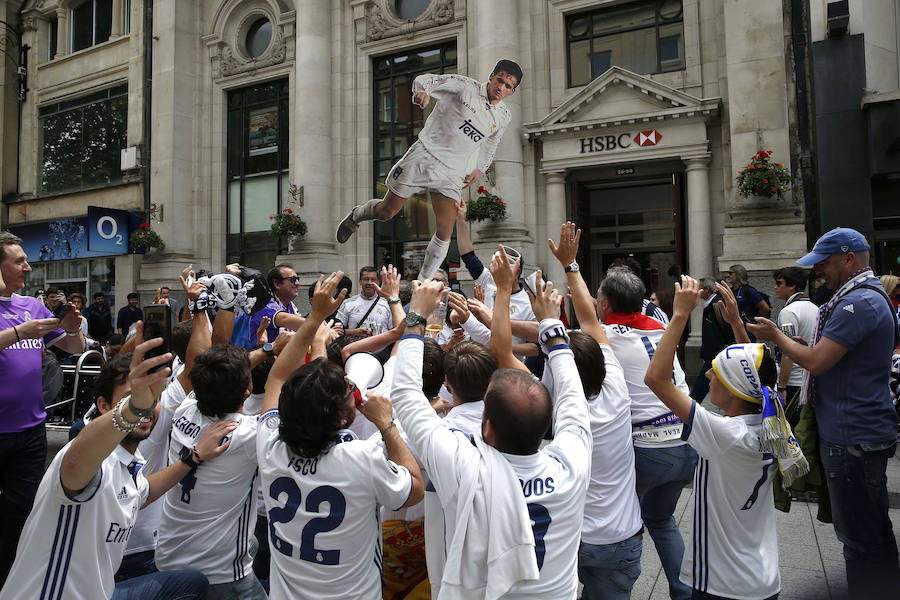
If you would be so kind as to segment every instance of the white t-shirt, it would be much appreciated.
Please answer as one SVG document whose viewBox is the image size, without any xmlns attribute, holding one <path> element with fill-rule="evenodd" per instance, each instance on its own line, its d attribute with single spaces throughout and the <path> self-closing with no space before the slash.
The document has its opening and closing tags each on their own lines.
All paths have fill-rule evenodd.
<svg viewBox="0 0 900 600">
<path fill-rule="evenodd" d="M 620 324 L 604 324 L 604 329 L 615 355 L 623 370 L 631 402 L 632 435 L 635 447 L 655 448 L 679 446 L 685 443 L 680 439 L 683 424 L 672 420 L 676 419 L 669 410 L 644 383 L 644 378 L 655 350 L 665 330 L 661 324 L 653 318 L 642 315 L 634 315 L 630 325 Z M 675 386 L 686 395 L 690 392 L 681 366 L 676 356 L 674 361 L 672 375 Z M 660 418 L 662 422 L 648 423 Z"/>
<path fill-rule="evenodd" d="M 82 492 L 73 497 L 66 493 L 60 482 L 60 466 L 71 445 L 71 441 L 56 455 L 41 481 L 32 510 L 25 524 L 18 546 L 15 560 L 0 596 L 1 600 L 18 600 L 24 598 L 50 598 L 62 600 L 94 600 L 111 598 L 114 588 L 114 575 L 119 567 L 139 510 L 148 497 L 149 483 L 140 471 L 133 479 L 127 465 L 142 459 L 139 454 L 133 455 L 119 445 L 103 462 L 100 469 Z"/>
<path fill-rule="evenodd" d="M 229 435 L 232 442 L 222 455 L 193 469 L 165 495 L 155 562 L 161 570 L 196 569 L 206 575 L 211 584 L 231 583 L 251 574 L 252 564 L 249 540 L 254 531 L 257 513 L 256 475 L 257 471 L 255 445 L 257 426 L 256 418 L 240 414 L 229 414 L 224 418 L 239 424 Z M 174 416 L 169 456 L 170 464 L 180 460 L 180 453 L 183 447 L 193 448 L 202 432 L 211 424 L 219 420 L 202 415 L 193 394 L 182 403 Z"/>
<path fill-rule="evenodd" d="M 571 351 L 566 347 L 549 353 L 548 368 L 553 371 L 558 387 L 554 400 L 554 440 L 535 454 L 525 456 L 503 455 L 519 480 L 533 525 L 537 562 L 540 572 L 539 580 L 515 587 L 505 598 L 575 598 L 578 583 L 576 570 L 585 496 L 589 477 L 591 446 L 589 417 L 580 381 Z M 481 464 L 480 452 L 463 432 L 451 432 L 445 421 L 438 418 L 421 393 L 421 367 L 413 369 L 408 365 L 421 365 L 423 346 L 420 340 L 410 336 L 400 342 L 392 398 L 395 409 L 414 447 L 425 464 L 444 510 L 448 544 L 456 532 L 459 485 L 467 471 Z M 429 564 L 429 577 L 434 591 L 436 575 Z"/>
<path fill-rule="evenodd" d="M 774 458 L 760 450 L 761 414 L 740 416 L 732 418 L 715 415 L 694 402 L 689 423 L 685 424 L 684 437 L 699 455 L 694 482 L 694 494 L 691 502 L 692 520 L 691 533 L 685 541 L 685 549 L 680 578 L 686 584 L 709 594 L 747 600 L 767 598 L 779 592 L 781 587 L 772 477 L 775 470 Z"/>
<path fill-rule="evenodd" d="M 347 599 L 380 600 L 382 592 L 382 536 L 380 505 L 396 509 L 406 503 L 412 490 L 412 477 L 407 469 L 387 460 L 381 448 L 372 441 L 358 440 L 346 429 L 340 435 L 341 440 L 316 458 L 303 458 L 293 453 L 279 437 L 280 414 L 274 408 L 260 417 L 257 441 L 257 455 L 269 521 L 271 559 L 270 598 L 274 600 L 291 599 L 340 600 Z"/>
<path fill-rule="evenodd" d="M 794 299 L 793 295 L 779 313 L 777 320 L 779 328 L 785 323 L 791 323 L 795 326 L 796 334 L 811 344 L 815 332 L 818 316 L 818 307 L 807 299 Z M 787 384 L 791 386 L 804 386 L 800 398 L 805 399 L 806 395 L 805 388 L 806 376 L 806 369 L 794 362 Z"/>
<path fill-rule="evenodd" d="M 359 294 L 343 301 L 337 312 L 337 318 L 341 320 L 345 329 L 355 329 L 359 328 L 374 329 L 380 327 L 379 333 L 392 329 L 394 325 L 390 307 L 384 298 L 377 297 L 377 303 L 364 320 L 363 317 L 376 299 L 368 299 Z"/>
<path fill-rule="evenodd" d="M 505 129 L 511 120 L 511 113 L 503 101 L 490 105 L 486 92 L 486 84 L 462 75 L 452 74 L 441 75 L 423 74 L 413 80 L 413 93 L 424 91 L 437 102 L 418 137 L 418 141 L 439 161 L 454 173 L 465 175 L 471 157 L 477 153 L 476 167 L 484 174 L 490 166 Z"/>
</svg>

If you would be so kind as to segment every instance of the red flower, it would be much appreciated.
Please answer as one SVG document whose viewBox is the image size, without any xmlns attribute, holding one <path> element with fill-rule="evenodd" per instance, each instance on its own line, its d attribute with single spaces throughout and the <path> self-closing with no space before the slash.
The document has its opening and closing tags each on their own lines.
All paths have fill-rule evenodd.
<svg viewBox="0 0 900 600">
<path fill-rule="evenodd" d="M 487 193 L 487 189 L 483 186 L 479 186 L 478 190 L 477 190 L 479 194 L 483 194 Z"/>
<path fill-rule="evenodd" d="M 776 187 L 772 187 L 771 190 L 771 192 L 777 192 L 777 188 Z"/>
<path fill-rule="evenodd" d="M 769 183 L 768 180 L 769 179 L 763 179 L 763 181 L 762 179 L 763 183 Z"/>
<path fill-rule="evenodd" d="M 269 219 L 272 220 L 274 219 L 274 216 L 269 216 Z"/>
<path fill-rule="evenodd" d="M 149 228 L 150 226 L 151 225 L 147 222 L 142 222 L 139 227 L 143 229 L 145 228 Z"/>
<path fill-rule="evenodd" d="M 757 194 L 761 194 L 762 190 L 760 189 L 756 189 L 755 192 Z"/>
<path fill-rule="evenodd" d="M 505 205 L 505 203 L 501 200 L 499 200 L 499 202 L 501 205 Z"/>
<path fill-rule="evenodd" d="M 290 213 L 288 214 L 293 213 L 292 209 L 288 208 L 284 210 L 284 212 L 288 213 Z"/>
</svg>

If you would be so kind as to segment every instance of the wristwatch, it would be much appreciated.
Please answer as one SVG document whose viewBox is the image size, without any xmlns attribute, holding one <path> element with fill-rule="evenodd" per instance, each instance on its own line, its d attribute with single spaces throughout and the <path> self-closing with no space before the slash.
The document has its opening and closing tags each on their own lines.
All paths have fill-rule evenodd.
<svg viewBox="0 0 900 600">
<path fill-rule="evenodd" d="M 397 304 L 401 302 L 399 296 L 393 295 L 395 296 L 390 296 L 387 301 L 389 305 Z"/>
<path fill-rule="evenodd" d="M 267 343 L 262 346 L 262 350 L 266 353 L 269 358 L 273 358 L 275 355 L 274 351 L 274 347 L 272 343 Z"/>
<path fill-rule="evenodd" d="M 203 461 L 199 459 L 199 456 L 194 448 L 190 448 L 185 445 L 180 452 L 180 460 L 192 469 L 198 467 Z"/>
<path fill-rule="evenodd" d="M 577 262 L 574 262 L 564 268 L 565 273 L 575 272 L 579 272 L 580 271 L 580 267 Z"/>
<path fill-rule="evenodd" d="M 424 325 L 428 322 L 426 318 L 411 310 L 410 310 L 405 319 L 405 323 L 406 327 L 413 327 L 419 325 Z"/>
</svg>

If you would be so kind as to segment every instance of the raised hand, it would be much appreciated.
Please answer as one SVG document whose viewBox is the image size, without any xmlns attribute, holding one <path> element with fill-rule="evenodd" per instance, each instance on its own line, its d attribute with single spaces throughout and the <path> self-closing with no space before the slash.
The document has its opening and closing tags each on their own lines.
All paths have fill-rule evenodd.
<svg viewBox="0 0 900 600">
<path fill-rule="evenodd" d="M 755 317 L 756 324 L 747 324 L 746 329 L 760 340 L 769 341 L 775 341 L 780 334 L 784 335 L 773 321 L 763 317 Z"/>
<path fill-rule="evenodd" d="M 135 338 L 136 344 L 132 356 L 128 378 L 131 388 L 132 402 L 136 408 L 150 408 L 161 393 L 171 369 L 167 367 L 152 373 L 148 371 L 171 360 L 171 353 L 145 359 L 146 353 L 153 348 L 160 346 L 163 342 L 163 338 L 156 338 L 143 342 L 143 322 L 138 322 Z"/>
<path fill-rule="evenodd" d="M 311 300 L 312 309 L 310 315 L 311 318 L 315 315 L 319 322 L 329 315 L 336 311 L 345 298 L 347 290 L 343 288 L 336 298 L 334 293 L 344 274 L 342 271 L 336 271 L 324 279 L 321 274 L 316 284 L 314 294 Z"/>
<path fill-rule="evenodd" d="M 716 282 L 715 287 L 724 300 L 716 302 L 722 313 L 724 319 L 730 324 L 740 323 L 741 319 L 739 310 L 736 299 L 730 287 L 720 282 Z"/>
<path fill-rule="evenodd" d="M 63 329 L 67 332 L 76 332 L 80 330 L 81 320 L 81 314 L 72 303 L 66 303 L 70 308 L 63 318 L 59 321 L 59 327 Z"/>
<path fill-rule="evenodd" d="M 466 299 L 463 295 L 455 292 L 451 292 L 449 298 L 449 305 L 451 308 L 451 322 L 455 318 L 457 323 L 465 323 L 468 319 L 471 313 L 470 313 Z"/>
<path fill-rule="evenodd" d="M 686 275 L 681 275 L 681 283 L 675 283 L 675 296 L 673 308 L 673 316 L 678 315 L 687 318 L 691 312 L 699 303 L 701 299 L 700 293 L 701 287 L 700 282 Z"/>
<path fill-rule="evenodd" d="M 366 402 L 362 404 L 358 407 L 359 411 L 381 431 L 388 427 L 392 418 L 392 405 L 389 399 L 383 396 L 376 394 L 366 394 Z"/>
<path fill-rule="evenodd" d="M 518 268 L 518 260 L 511 265 L 502 245 L 500 245 L 498 251 L 493 254 L 490 266 L 490 271 L 498 290 L 503 290 L 511 293 L 516 280 L 515 274 Z"/>
<path fill-rule="evenodd" d="M 475 316 L 477 320 L 484 324 L 486 327 L 490 328 L 492 323 L 492 309 L 488 307 L 482 302 L 474 298 L 468 300 L 467 304 L 471 314 Z"/>
<path fill-rule="evenodd" d="M 273 343 L 273 351 L 276 357 L 277 357 L 295 334 L 295 332 L 290 330 L 282 330 L 278 335 Z"/>
<path fill-rule="evenodd" d="M 392 264 L 390 264 L 381 268 L 381 284 L 375 284 L 374 286 L 378 295 L 386 299 L 393 297 L 399 296 L 399 285 L 400 279 L 398 271 Z"/>
<path fill-rule="evenodd" d="M 473 298 L 480 302 L 483 303 L 485 302 L 485 291 L 483 287 L 479 284 L 475 284 L 473 288 Z"/>
<path fill-rule="evenodd" d="M 535 281 L 535 295 L 532 301 L 532 308 L 537 321 L 539 322 L 545 319 L 558 319 L 560 315 L 560 296 L 558 292 L 549 281 L 542 284 L 542 272 L 538 269 Z"/>
<path fill-rule="evenodd" d="M 442 296 L 445 294 L 444 282 L 429 280 L 424 282 L 416 281 L 412 281 L 412 298 L 410 304 L 410 310 L 415 312 L 422 316 L 426 317 L 432 313 L 437 308 L 441 301 Z"/>
<path fill-rule="evenodd" d="M 559 246 L 555 245 L 552 239 L 548 239 L 548 245 L 550 250 L 561 264 L 565 267 L 570 265 L 575 262 L 579 246 L 581 230 L 576 228 L 575 224 L 571 222 L 565 222 L 560 229 L 560 237 Z"/>
<path fill-rule="evenodd" d="M 268 338 L 267 329 L 271 319 L 267 316 L 263 316 L 261 319 L 260 324 L 256 332 L 256 345 L 263 345 L 268 343 Z"/>
</svg>

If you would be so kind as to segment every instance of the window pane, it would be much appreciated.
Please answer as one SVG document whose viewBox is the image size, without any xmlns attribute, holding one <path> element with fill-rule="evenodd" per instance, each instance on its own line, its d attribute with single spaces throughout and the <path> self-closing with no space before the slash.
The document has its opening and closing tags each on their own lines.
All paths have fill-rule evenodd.
<svg viewBox="0 0 900 600">
<path fill-rule="evenodd" d="M 72 29 L 71 43 L 73 52 L 89 47 L 93 44 L 93 2 L 89 0 L 71 9 L 71 31 Z"/>
<path fill-rule="evenodd" d="M 57 51 L 57 35 L 58 19 L 55 17 L 49 21 L 48 34 L 48 57 L 50 60 L 54 59 Z"/>
<path fill-rule="evenodd" d="M 95 31 L 94 44 L 98 44 L 107 41 L 111 35 L 112 15 L 112 0 L 95 0 L 96 4 L 96 27 Z"/>
<path fill-rule="evenodd" d="M 83 108 L 83 148 L 82 155 L 83 165 L 82 170 L 83 176 L 82 185 L 88 187 L 118 182 L 122 180 L 121 161 L 121 149 L 125 147 L 127 128 L 127 96 L 119 96 L 104 102 L 99 103 Z"/>
<path fill-rule="evenodd" d="M 81 187 L 81 161 L 80 153 L 82 137 L 82 117 L 81 110 L 77 110 L 41 118 L 41 171 L 43 192 L 56 192 L 68 189 L 76 189 Z"/>
<path fill-rule="evenodd" d="M 431 0 L 395 0 L 395 10 L 397 15 L 402 19 L 414 19 L 420 15 L 428 6 Z"/>
<path fill-rule="evenodd" d="M 238 110 L 231 110 L 228 115 L 227 137 L 228 151 L 228 177 L 235 177 L 239 176 L 240 172 L 243 147 L 241 135 L 242 131 L 241 122 L 242 112 Z"/>
<path fill-rule="evenodd" d="M 627 28 L 643 26 L 651 26 L 655 24 L 655 8 L 653 4 L 641 6 L 627 6 L 619 9 L 606 11 L 599 14 L 595 14 L 593 18 L 593 34 L 596 35 L 613 32 Z"/>
<path fill-rule="evenodd" d="M 244 232 L 261 231 L 268 231 L 272 225 L 269 217 L 277 213 L 277 176 L 264 176 L 245 180 L 244 194 Z"/>
<path fill-rule="evenodd" d="M 659 31 L 659 43 L 660 65 L 663 71 L 679 70 L 684 68 L 683 23 L 679 22 L 660 26 Z"/>
<path fill-rule="evenodd" d="M 584 35 L 590 32 L 591 20 L 583 17 L 571 20 L 568 32 L 570 36 L 579 37 Z"/>
<path fill-rule="evenodd" d="M 275 104 L 250 110 L 246 114 L 246 122 L 245 126 L 246 146 L 244 173 L 249 174 L 273 171 L 277 170 L 277 163 L 279 145 L 278 132 L 278 105 Z"/>
<path fill-rule="evenodd" d="M 611 56 L 611 63 L 639 74 L 653 73 L 657 71 L 656 36 L 654 28 L 636 30 L 616 35 L 594 39 L 594 52 L 598 55 L 608 51 Z"/>
<path fill-rule="evenodd" d="M 588 39 L 569 43 L 570 55 L 569 67 L 570 73 L 570 87 L 585 85 L 590 82 L 592 78 L 590 56 L 590 48 L 591 40 Z"/>
<path fill-rule="evenodd" d="M 252 58 L 256 58 L 262 55 L 268 47 L 272 37 L 272 23 L 267 19 L 263 18 L 258 20 L 251 25 L 248 31 L 246 39 L 246 48 L 248 55 Z"/>
<path fill-rule="evenodd" d="M 241 208 L 240 210 L 241 186 L 240 181 L 230 182 L 228 188 L 228 234 L 240 233 L 240 224 Z"/>
</svg>

